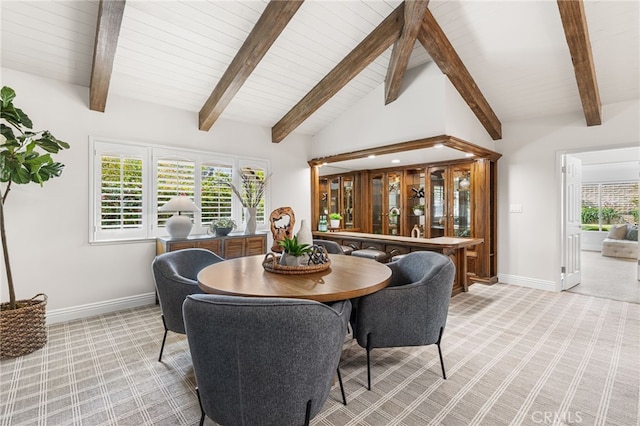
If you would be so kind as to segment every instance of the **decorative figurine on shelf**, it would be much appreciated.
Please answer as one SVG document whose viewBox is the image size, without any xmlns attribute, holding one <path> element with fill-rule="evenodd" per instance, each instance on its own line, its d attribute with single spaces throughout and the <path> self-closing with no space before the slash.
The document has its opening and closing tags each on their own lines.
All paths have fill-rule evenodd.
<svg viewBox="0 0 640 426">
<path fill-rule="evenodd" d="M 295 216 L 291 207 L 281 207 L 271 212 L 269 220 L 271 230 L 274 242 L 271 250 L 278 253 L 282 252 L 282 247 L 278 242 L 293 237 L 293 230 L 295 223 Z"/>
<path fill-rule="evenodd" d="M 411 233 L 411 237 L 414 238 L 419 238 L 421 237 L 421 233 L 419 225 L 416 224 L 412 230 Z"/>
</svg>

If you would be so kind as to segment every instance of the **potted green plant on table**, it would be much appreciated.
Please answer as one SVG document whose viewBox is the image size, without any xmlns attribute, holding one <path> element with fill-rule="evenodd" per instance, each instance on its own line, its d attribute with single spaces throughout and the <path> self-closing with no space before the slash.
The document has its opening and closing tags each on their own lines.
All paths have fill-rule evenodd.
<svg viewBox="0 0 640 426">
<path fill-rule="evenodd" d="M 415 216 L 421 216 L 423 215 L 425 210 L 425 206 L 422 204 L 418 204 L 414 206 L 413 207 L 413 211 Z"/>
<path fill-rule="evenodd" d="M 225 218 L 221 218 L 215 220 L 211 222 L 210 227 L 208 231 L 209 235 L 213 233 L 216 236 L 225 236 L 229 234 L 229 233 L 237 228 L 237 224 L 233 219 Z"/>
<path fill-rule="evenodd" d="M 330 223 L 330 227 L 335 229 L 340 228 L 340 221 L 342 220 L 342 216 L 338 213 L 333 213 L 329 214 Z"/>
<path fill-rule="evenodd" d="M 4 207 L 9 193 L 13 184 L 24 184 L 35 183 L 40 185 L 52 178 L 60 176 L 65 165 L 53 160 L 51 155 L 70 147 L 67 143 L 57 139 L 48 131 L 31 131 L 33 125 L 28 116 L 20 109 L 14 106 L 13 101 L 16 95 L 14 90 L 6 86 L 0 90 L 1 113 L 0 164 L 0 183 L 2 183 L 0 205 L 0 230 L 9 295 L 9 302 L 0 304 L 0 358 L 20 356 L 30 353 L 45 345 L 47 338 L 45 312 L 47 296 L 41 293 L 30 299 L 16 300 L 14 285 L 7 242 Z"/>
<path fill-rule="evenodd" d="M 312 252 L 312 247 L 307 244 L 303 244 L 299 243 L 296 236 L 292 238 L 287 238 L 277 243 L 283 247 L 283 253 L 280 259 L 280 265 L 295 266 L 306 265 L 308 262 L 308 254 Z"/>
</svg>

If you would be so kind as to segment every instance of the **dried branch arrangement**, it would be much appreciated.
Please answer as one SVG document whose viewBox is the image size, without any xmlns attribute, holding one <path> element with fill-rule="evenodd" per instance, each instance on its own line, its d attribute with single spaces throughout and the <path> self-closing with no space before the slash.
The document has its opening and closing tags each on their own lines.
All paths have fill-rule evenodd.
<svg viewBox="0 0 640 426">
<path fill-rule="evenodd" d="M 230 187 L 233 192 L 241 202 L 244 208 L 254 208 L 259 206 L 260 202 L 263 197 L 271 176 L 271 174 L 263 178 L 260 177 L 255 171 L 251 170 L 246 171 L 240 170 L 241 190 L 238 189 L 233 183 L 224 181 L 219 181 L 220 184 Z"/>
</svg>

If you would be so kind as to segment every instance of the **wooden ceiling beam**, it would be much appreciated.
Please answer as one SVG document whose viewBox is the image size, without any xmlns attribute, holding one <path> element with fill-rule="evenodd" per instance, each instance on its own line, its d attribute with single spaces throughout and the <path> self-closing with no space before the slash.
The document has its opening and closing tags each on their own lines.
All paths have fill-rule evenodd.
<svg viewBox="0 0 640 426">
<path fill-rule="evenodd" d="M 254 70 L 303 3 L 303 0 L 280 1 L 271 0 L 249 35 L 199 112 L 199 130 L 209 131 L 213 125 Z"/>
<path fill-rule="evenodd" d="M 563 26 L 573 65 L 587 126 L 599 125 L 602 123 L 601 104 L 587 25 L 583 0 L 557 0 Z"/>
<path fill-rule="evenodd" d="M 404 3 L 402 3 L 386 18 L 357 46 L 341 61 L 279 121 L 272 127 L 272 141 L 276 143 L 280 142 L 317 110 L 396 41 L 399 37 L 403 27 Z"/>
<path fill-rule="evenodd" d="M 430 56 L 440 69 L 442 73 L 446 75 L 487 131 L 494 141 L 502 138 L 501 123 L 492 109 L 443 31 L 427 8 L 418 38 Z"/>
<path fill-rule="evenodd" d="M 397 99 L 399 95 L 402 81 L 418 34 L 420 30 L 422 21 L 428 6 L 429 0 L 405 0 L 404 17 L 404 25 L 401 35 L 394 45 L 385 80 L 385 104 L 389 104 Z"/>
<path fill-rule="evenodd" d="M 94 47 L 92 69 L 90 83 L 90 109 L 95 111 L 104 112 L 106 104 L 115 55 L 125 6 L 125 0 L 101 0 L 99 4 L 99 9 Z"/>
</svg>

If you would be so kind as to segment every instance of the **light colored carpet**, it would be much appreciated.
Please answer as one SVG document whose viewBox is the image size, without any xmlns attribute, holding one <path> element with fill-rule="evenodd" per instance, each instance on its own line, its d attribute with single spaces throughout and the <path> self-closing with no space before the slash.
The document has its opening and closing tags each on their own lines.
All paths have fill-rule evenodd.
<svg viewBox="0 0 640 426">
<path fill-rule="evenodd" d="M 569 290 L 571 292 L 622 301 L 636 303 L 640 303 L 640 281 L 636 280 L 638 279 L 637 261 L 632 259 L 627 259 L 602 256 L 600 252 L 592 251 L 581 251 L 581 267 L 582 271 L 581 278 L 581 283 Z"/>
<path fill-rule="evenodd" d="M 324 408 L 311 424 L 318 425 L 509 425 L 571 424 L 627 426 L 638 424 L 640 387 L 640 305 L 568 293 L 554 293 L 499 284 L 492 286 L 474 284 L 469 291 L 453 298 L 442 347 L 449 380 L 442 380 L 436 346 L 372 350 L 373 391 L 366 391 L 366 352 L 350 339 L 346 340 L 341 365 L 349 404 L 343 407 L 338 386 L 334 386 Z M 196 425 L 200 415 L 190 357 L 185 337 L 170 333 L 162 363 L 156 362 L 163 330 L 157 306 L 150 306 L 52 326 L 49 330 L 50 341 L 44 349 L 24 357 L 0 361 L 0 411 L 2 425 Z"/>
</svg>

